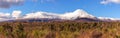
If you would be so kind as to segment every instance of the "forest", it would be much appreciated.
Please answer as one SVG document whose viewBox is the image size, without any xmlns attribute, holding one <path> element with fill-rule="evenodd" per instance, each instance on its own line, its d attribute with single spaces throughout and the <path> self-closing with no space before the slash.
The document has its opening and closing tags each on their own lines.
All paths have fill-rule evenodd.
<svg viewBox="0 0 120 38">
<path fill-rule="evenodd" d="M 58 21 L 60 22 L 55 21 L 52 21 L 48 22 L 0 22 L 0 38 L 120 38 L 120 22 L 85 22 L 71 21 Z"/>
</svg>

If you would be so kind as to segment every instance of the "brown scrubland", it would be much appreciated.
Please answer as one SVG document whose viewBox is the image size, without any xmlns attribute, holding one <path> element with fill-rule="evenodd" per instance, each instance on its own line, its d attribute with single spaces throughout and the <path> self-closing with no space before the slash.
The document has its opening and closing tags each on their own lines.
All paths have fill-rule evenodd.
<svg viewBox="0 0 120 38">
<path fill-rule="evenodd" d="M 60 22 L 54 21 L 50 21 L 52 22 L 1 22 L 0 25 L 0 38 L 120 38 L 120 22 L 79 22 L 75 21 L 77 22 L 73 21 L 75 22 L 71 21 L 58 21 Z"/>
</svg>

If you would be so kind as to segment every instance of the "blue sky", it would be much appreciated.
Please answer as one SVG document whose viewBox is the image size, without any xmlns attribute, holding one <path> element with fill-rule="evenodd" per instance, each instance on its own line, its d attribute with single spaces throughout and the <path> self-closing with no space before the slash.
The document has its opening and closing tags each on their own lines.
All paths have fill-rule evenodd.
<svg viewBox="0 0 120 38">
<path fill-rule="evenodd" d="M 0 8 L 0 12 L 5 13 L 11 13 L 15 10 L 19 10 L 23 12 L 22 13 L 23 15 L 29 13 L 39 11 L 51 12 L 55 13 L 62 14 L 66 12 L 72 12 L 76 10 L 77 9 L 82 9 L 89 13 L 90 14 L 91 14 L 98 17 L 107 17 L 120 18 L 120 14 L 119 16 L 120 12 L 120 0 L 116 1 L 112 0 L 111 1 L 109 0 L 103 1 L 105 0 L 25 0 L 24 3 L 23 1 L 21 5 L 17 5 L 11 4 L 8 8 L 2 7 Z"/>
</svg>

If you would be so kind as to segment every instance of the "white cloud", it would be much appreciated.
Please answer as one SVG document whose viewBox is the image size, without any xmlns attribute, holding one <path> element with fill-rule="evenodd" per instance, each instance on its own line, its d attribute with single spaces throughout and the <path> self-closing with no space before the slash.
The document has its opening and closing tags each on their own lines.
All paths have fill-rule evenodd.
<svg viewBox="0 0 120 38">
<path fill-rule="evenodd" d="M 37 12 L 33 13 L 25 14 L 27 15 L 22 18 L 56 18 L 57 16 L 57 14 L 45 12 Z"/>
<path fill-rule="evenodd" d="M 13 11 L 12 16 L 12 17 L 17 19 L 21 17 L 21 13 L 23 12 L 19 11 Z"/>
<path fill-rule="evenodd" d="M 111 3 L 120 4 L 120 0 L 104 0 L 99 3 L 103 4 L 107 4 Z"/>
<path fill-rule="evenodd" d="M 10 19 L 10 13 L 0 13 L 0 21 L 4 21 Z"/>
<path fill-rule="evenodd" d="M 101 20 L 120 20 L 120 18 L 116 18 L 106 17 L 97 17 Z"/>
<path fill-rule="evenodd" d="M 0 22 L 2 21 L 6 21 L 11 19 L 4 18 L 0 18 Z"/>
<path fill-rule="evenodd" d="M 0 13 L 0 18 L 7 18 L 11 15 L 9 13 Z"/>
<path fill-rule="evenodd" d="M 4 13 L 0 12 L 0 21 L 4 21 L 13 19 L 17 19 L 21 18 L 21 11 L 16 11 L 16 10 L 11 13 L 13 14 L 8 13 Z"/>
</svg>

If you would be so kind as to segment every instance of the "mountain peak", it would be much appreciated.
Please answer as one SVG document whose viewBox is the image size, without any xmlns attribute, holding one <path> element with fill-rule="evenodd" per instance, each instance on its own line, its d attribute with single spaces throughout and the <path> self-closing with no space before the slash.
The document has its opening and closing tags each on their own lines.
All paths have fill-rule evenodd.
<svg viewBox="0 0 120 38">
<path fill-rule="evenodd" d="M 73 12 L 80 12 L 85 10 L 79 9 L 78 9 Z"/>
<path fill-rule="evenodd" d="M 77 18 L 94 18 L 95 16 L 89 14 L 83 10 L 82 9 L 78 9 L 74 11 L 69 13 L 62 14 L 60 17 L 62 17 L 62 19 L 66 19 L 73 20 Z"/>
<path fill-rule="evenodd" d="M 82 9 L 78 9 L 73 12 L 74 13 L 80 18 L 84 17 L 89 18 L 94 18 L 96 16 L 94 16 L 90 14 L 89 14 L 83 10 Z"/>
</svg>

